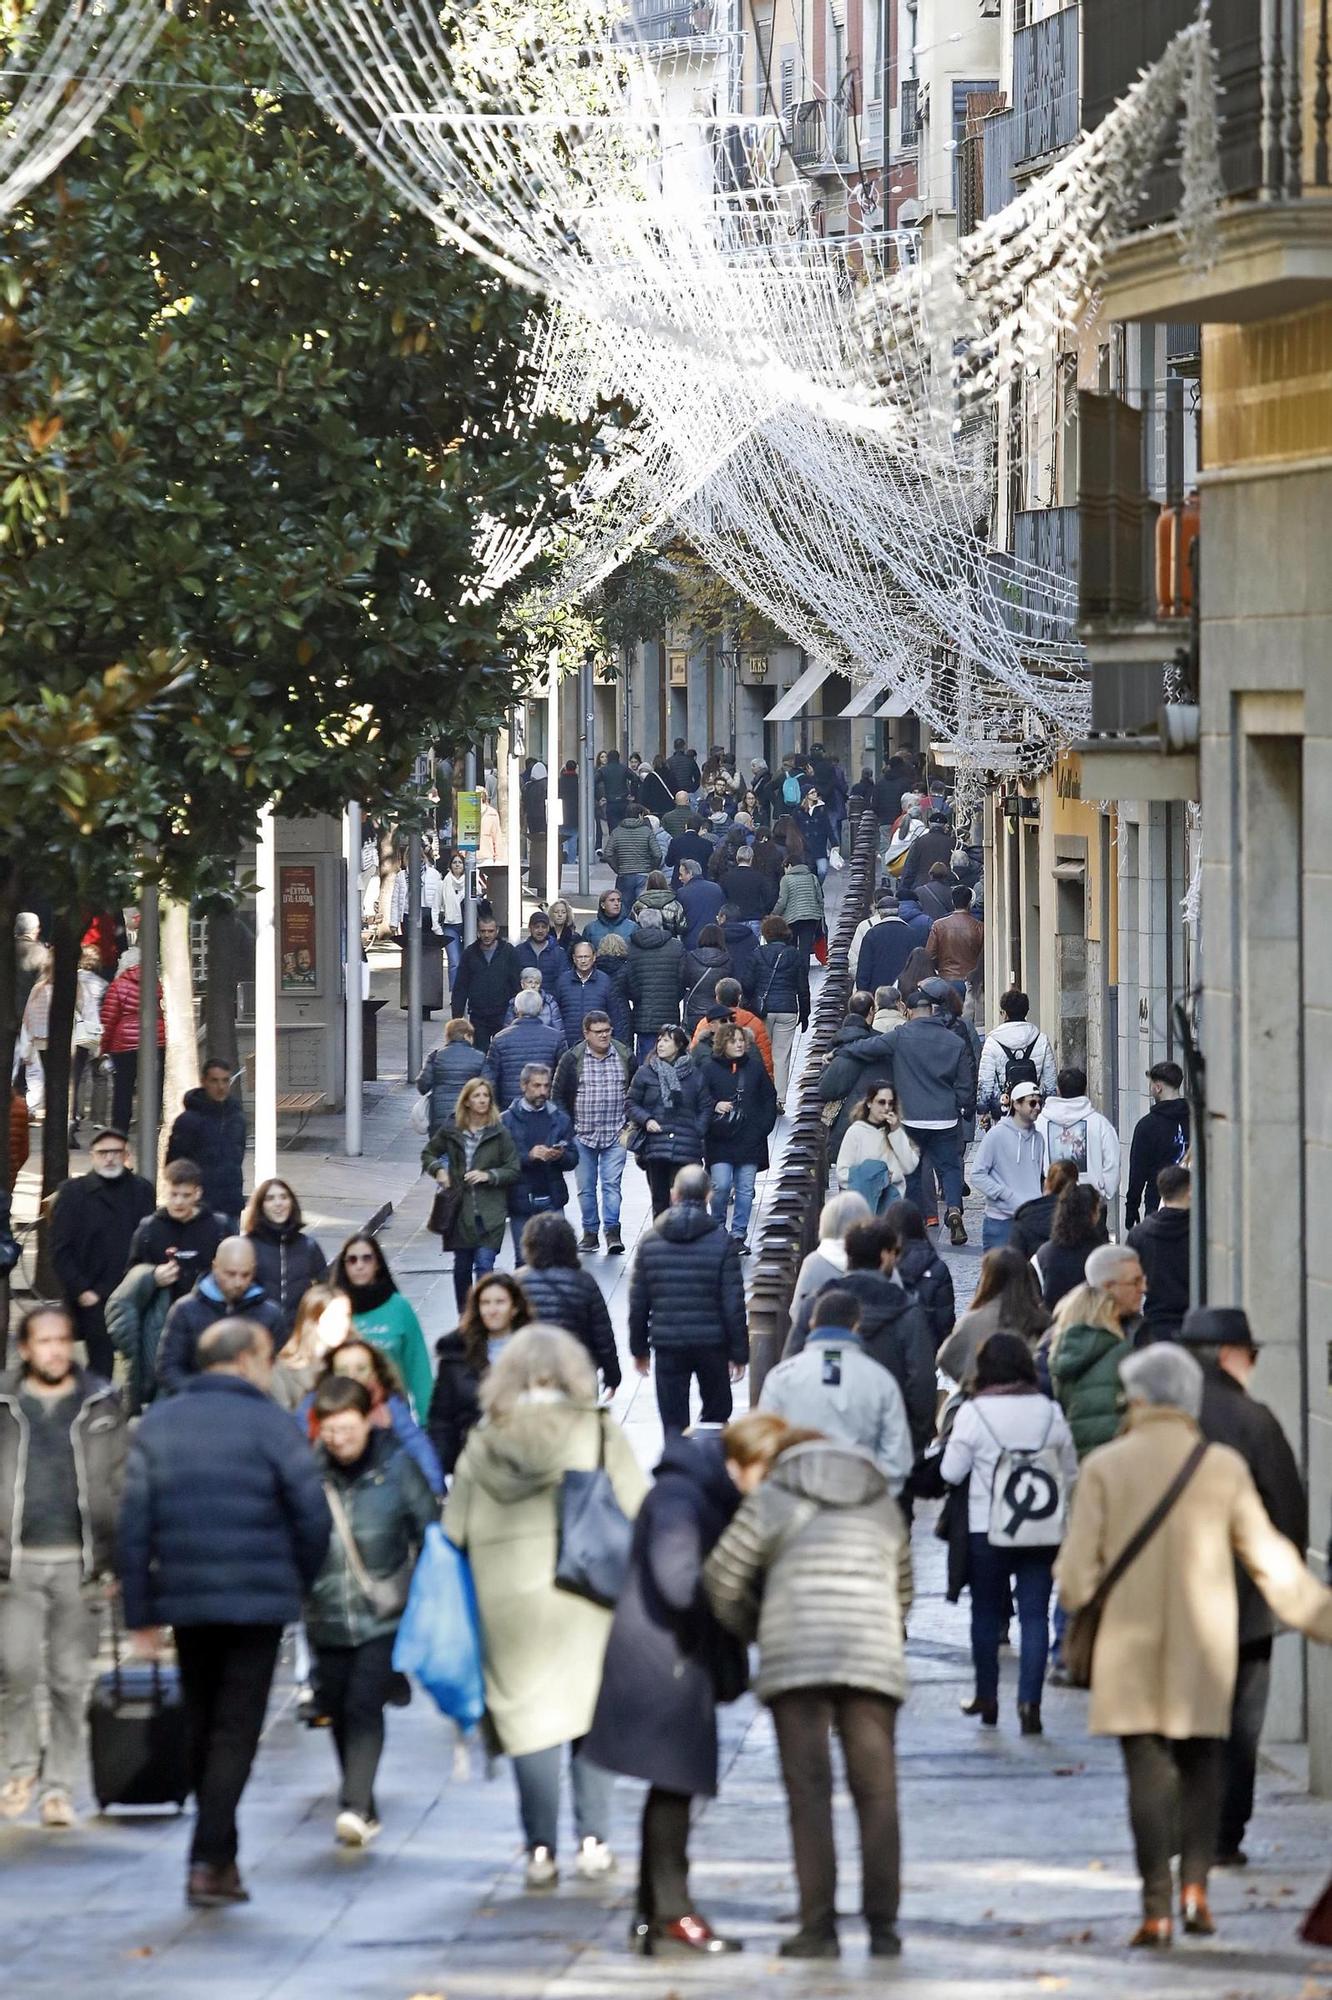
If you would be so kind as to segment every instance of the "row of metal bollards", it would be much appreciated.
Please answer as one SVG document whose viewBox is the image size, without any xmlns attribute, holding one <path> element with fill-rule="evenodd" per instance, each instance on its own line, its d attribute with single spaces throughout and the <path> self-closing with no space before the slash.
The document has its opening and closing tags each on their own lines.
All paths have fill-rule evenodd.
<svg viewBox="0 0 1332 2000">
<path fill-rule="evenodd" d="M 878 860 L 879 822 L 857 797 L 850 800 L 851 847 L 844 891 L 835 926 L 829 936 L 827 968 L 814 1011 L 795 1098 L 794 1126 L 782 1160 L 776 1191 L 767 1202 L 757 1248 L 749 1307 L 751 1398 L 756 1403 L 767 1371 L 779 1358 L 790 1325 L 790 1302 L 801 1262 L 817 1241 L 819 1217 L 829 1182 L 828 1131 L 815 1086 L 836 1032 L 844 1018 L 852 983 L 848 962 L 852 937 L 872 906 Z"/>
</svg>

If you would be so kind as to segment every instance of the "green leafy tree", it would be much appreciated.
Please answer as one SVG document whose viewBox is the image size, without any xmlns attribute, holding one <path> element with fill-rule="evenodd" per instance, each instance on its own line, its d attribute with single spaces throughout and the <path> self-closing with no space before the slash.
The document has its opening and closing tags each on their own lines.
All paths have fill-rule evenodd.
<svg viewBox="0 0 1332 2000">
<path fill-rule="evenodd" d="M 144 74 L 64 166 L 4 227 L 0 318 L 0 821 L 9 831 L 0 906 L 0 1059 L 12 1043 L 12 979 L 4 961 L 15 910 L 38 898 L 66 911 L 107 905 L 132 892 L 146 850 L 165 885 L 182 895 L 226 878 L 266 798 L 297 815 L 394 793 L 431 737 L 466 738 L 521 695 L 527 670 L 506 602 L 479 591 L 478 530 L 557 516 L 563 494 L 587 462 L 605 413 L 580 426 L 529 413 L 528 302 L 439 242 L 424 216 L 396 208 L 386 185 L 291 81 L 249 10 L 181 0 Z"/>
</svg>

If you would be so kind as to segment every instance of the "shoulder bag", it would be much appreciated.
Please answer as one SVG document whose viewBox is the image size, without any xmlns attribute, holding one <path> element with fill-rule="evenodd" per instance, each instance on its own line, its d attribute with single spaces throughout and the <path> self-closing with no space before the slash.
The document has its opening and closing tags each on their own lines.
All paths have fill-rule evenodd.
<svg viewBox="0 0 1332 2000">
<path fill-rule="evenodd" d="M 1071 1616 L 1065 1633 L 1063 1647 L 1064 1664 L 1072 1687 L 1090 1688 L 1093 1655 L 1102 1615 L 1110 1593 L 1163 1524 L 1188 1485 L 1208 1449 L 1207 1440 L 1201 1439 L 1193 1449 L 1166 1491 L 1107 1571 L 1088 1603 Z"/>
<path fill-rule="evenodd" d="M 606 1417 L 598 1415 L 599 1445 L 597 1466 L 590 1470 L 569 1469 L 562 1477 L 558 1499 L 558 1536 L 555 1587 L 611 1610 L 620 1596 L 628 1572 L 634 1525 L 622 1510 L 605 1467 Z"/>
<path fill-rule="evenodd" d="M 365 1567 L 341 1496 L 331 1482 L 325 1482 L 324 1490 L 335 1530 L 342 1545 L 348 1567 L 357 1586 L 378 1619 L 398 1618 L 407 1604 L 416 1559 L 411 1558 L 389 1577 L 373 1578 Z"/>
</svg>

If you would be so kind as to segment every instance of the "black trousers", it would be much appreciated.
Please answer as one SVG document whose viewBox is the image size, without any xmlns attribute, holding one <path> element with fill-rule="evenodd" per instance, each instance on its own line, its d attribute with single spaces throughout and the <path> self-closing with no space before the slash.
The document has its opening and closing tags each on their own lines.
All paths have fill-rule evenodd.
<svg viewBox="0 0 1332 2000">
<path fill-rule="evenodd" d="M 494 1035 L 499 1032 L 503 1025 L 503 1014 L 492 1016 L 477 1013 L 473 1010 L 471 1014 L 475 1049 L 480 1053 L 486 1052 Z"/>
<path fill-rule="evenodd" d="M 115 1349 L 106 1328 L 103 1303 L 92 1306 L 74 1305 L 77 1338 L 84 1343 L 89 1370 L 109 1383 L 112 1379 L 115 1356 Z"/>
<path fill-rule="evenodd" d="M 1129 1813 L 1142 1889 L 1145 1918 L 1169 1917 L 1172 1913 L 1171 1857 L 1180 1854 L 1180 1885 L 1205 1885 L 1214 1857 L 1224 1775 L 1224 1740 L 1205 1738 L 1175 1740 L 1146 1734 L 1120 1738 L 1128 1783 Z"/>
<path fill-rule="evenodd" d="M 725 1351 L 717 1346 L 678 1347 L 654 1348 L 657 1397 L 663 1428 L 667 1434 L 684 1432 L 690 1424 L 690 1388 L 692 1377 L 697 1376 L 702 1401 L 701 1420 L 709 1424 L 726 1424 L 732 1415 L 733 1397 Z"/>
<path fill-rule="evenodd" d="M 189 1727 L 192 1784 L 197 1812 L 190 1863 L 220 1867 L 235 1861 L 237 1854 L 236 1812 L 258 1747 L 281 1636 L 281 1626 L 209 1624 L 176 1628 L 175 1636 L 183 1695 Z"/>
<path fill-rule="evenodd" d="M 647 1793 L 643 1810 L 638 1898 L 639 1914 L 644 1921 L 670 1925 L 692 1911 L 688 1882 L 688 1844 L 692 1800 L 690 1796 L 651 1786 Z"/>
<path fill-rule="evenodd" d="M 662 1160 L 649 1160 L 645 1163 L 654 1219 L 664 1212 L 670 1205 L 671 1190 L 675 1175 L 679 1169 L 674 1162 Z"/>
<path fill-rule="evenodd" d="M 864 1915 L 872 1931 L 895 1926 L 900 1896 L 900 1850 L 894 1741 L 897 1703 L 887 1697 L 843 1686 L 805 1688 L 773 1697 L 771 1706 L 787 1793 L 802 1931 L 826 1935 L 835 1931 L 837 1862 L 834 1837 L 831 1735 L 835 1727 L 841 1740 L 847 1777 L 859 1824 Z"/>
<path fill-rule="evenodd" d="M 1232 1712 L 1230 1737 L 1226 1746 L 1224 1786 L 1217 1846 L 1217 1854 L 1231 1854 L 1241 1847 L 1253 1808 L 1258 1747 L 1268 1702 L 1271 1673 L 1271 1639 L 1241 1648 Z"/>
<path fill-rule="evenodd" d="M 374 1783 L 384 1744 L 384 1712 L 393 1677 L 392 1660 L 394 1634 L 368 1640 L 356 1647 L 316 1648 L 315 1682 L 321 1706 L 329 1718 L 342 1775 L 339 1805 L 371 1819 L 378 1817 L 374 1800 Z"/>
</svg>

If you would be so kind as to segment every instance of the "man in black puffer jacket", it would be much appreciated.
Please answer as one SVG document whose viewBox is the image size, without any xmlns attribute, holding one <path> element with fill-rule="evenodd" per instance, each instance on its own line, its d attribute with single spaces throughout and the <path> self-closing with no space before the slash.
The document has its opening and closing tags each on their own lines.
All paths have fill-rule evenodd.
<svg viewBox="0 0 1332 2000">
<path fill-rule="evenodd" d="M 167 1164 L 179 1160 L 192 1160 L 201 1171 L 204 1207 L 226 1218 L 230 1226 L 237 1226 L 244 1204 L 243 1168 L 246 1145 L 245 1115 L 240 1101 L 231 1096 L 232 1075 L 229 1064 L 212 1058 L 203 1067 L 200 1087 L 185 1093 L 184 1108 L 172 1125 L 166 1156 Z"/>
<path fill-rule="evenodd" d="M 697 1375 L 702 1399 L 702 1423 L 725 1424 L 732 1414 L 732 1384 L 742 1379 L 748 1359 L 747 1313 L 738 1248 L 722 1223 L 713 1221 L 707 1206 L 713 1189 L 706 1168 L 695 1165 L 681 1168 L 672 1188 L 671 1205 L 641 1240 L 633 1263 L 630 1288 L 630 1348 L 640 1374 L 648 1374 L 655 1354 L 659 1411 L 667 1436 L 688 1428 L 691 1379 Z"/>
<path fill-rule="evenodd" d="M 665 933 L 661 911 L 647 906 L 638 912 L 638 924 L 629 937 L 625 990 L 631 1003 L 637 1061 L 645 1062 L 662 1027 L 680 1022 L 680 984 L 684 947 L 679 938 Z"/>
<path fill-rule="evenodd" d="M 125 1622 L 141 1652 L 156 1653 L 167 1625 L 173 1629 L 191 1738 L 197 1811 L 186 1892 L 191 1907 L 219 1907 L 248 1900 L 237 1869 L 236 1811 L 258 1745 L 283 1627 L 296 1621 L 325 1559 L 332 1526 L 314 1457 L 293 1419 L 269 1398 L 273 1352 L 267 1330 L 246 1320 L 226 1319 L 207 1330 L 199 1344 L 199 1370 L 179 1395 L 152 1407 L 132 1439 L 119 1521 L 118 1558 Z"/>
</svg>

